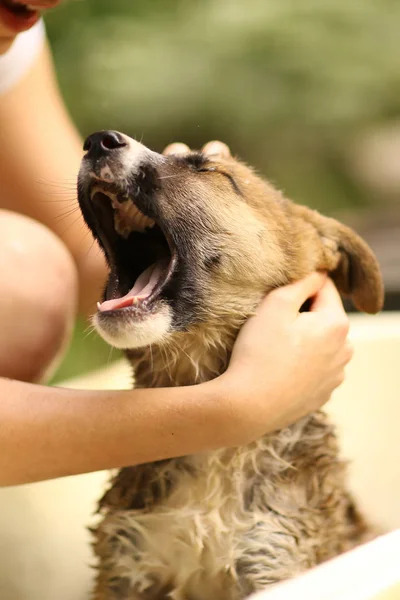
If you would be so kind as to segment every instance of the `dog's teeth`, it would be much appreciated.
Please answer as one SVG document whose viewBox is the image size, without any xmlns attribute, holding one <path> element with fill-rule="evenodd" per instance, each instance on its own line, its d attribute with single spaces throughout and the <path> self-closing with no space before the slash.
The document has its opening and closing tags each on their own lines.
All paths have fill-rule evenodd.
<svg viewBox="0 0 400 600">
<path fill-rule="evenodd" d="M 97 302 L 97 308 L 99 311 L 101 307 L 101 303 L 99 302 Z"/>
<path fill-rule="evenodd" d="M 155 225 L 155 221 L 143 214 L 133 202 L 129 201 L 122 203 L 113 195 L 109 195 L 112 206 L 115 210 L 114 221 L 117 232 L 126 237 L 133 231 L 144 232 L 146 228 L 151 228 Z"/>
</svg>

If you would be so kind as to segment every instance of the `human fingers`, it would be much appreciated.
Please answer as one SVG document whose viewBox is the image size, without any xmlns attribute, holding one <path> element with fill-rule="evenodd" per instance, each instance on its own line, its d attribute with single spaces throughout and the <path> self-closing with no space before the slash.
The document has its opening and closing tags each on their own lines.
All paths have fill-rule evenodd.
<svg viewBox="0 0 400 600">
<path fill-rule="evenodd" d="M 265 300 L 261 304 L 258 311 L 260 315 L 265 316 L 267 312 L 267 308 L 275 311 L 276 317 L 286 320 L 289 316 L 293 318 L 297 317 L 302 305 L 309 299 L 317 295 L 320 291 L 325 283 L 327 278 L 327 274 L 320 272 L 314 272 L 303 279 L 270 292 Z"/>
<path fill-rule="evenodd" d="M 345 312 L 340 295 L 335 285 L 331 279 L 327 278 L 323 285 L 315 295 L 310 311 L 315 312 L 327 311 L 345 314 Z"/>
<path fill-rule="evenodd" d="M 229 147 L 224 143 L 220 141 L 215 140 L 209 142 L 202 147 L 202 152 L 208 156 L 214 157 L 227 158 L 231 158 L 232 156 Z"/>
<path fill-rule="evenodd" d="M 308 315 L 302 315 L 302 317 L 308 317 L 311 319 L 319 318 L 324 330 L 329 330 L 331 334 L 336 333 L 339 339 L 345 340 L 349 332 L 350 325 L 348 316 L 345 311 L 341 298 L 334 283 L 328 278 L 324 285 L 316 295 Z"/>
<path fill-rule="evenodd" d="M 190 147 L 183 143 L 178 142 L 169 144 L 164 150 L 162 154 L 168 156 L 172 155 L 181 156 L 190 153 Z"/>
<path fill-rule="evenodd" d="M 240 350 L 245 351 L 241 354 L 249 354 L 249 348 L 252 355 L 255 348 L 262 348 L 265 344 L 265 339 L 272 336 L 275 340 L 285 338 L 289 332 L 290 326 L 295 320 L 303 303 L 320 290 L 326 280 L 326 275 L 319 273 L 314 273 L 300 281 L 286 286 L 273 291 L 261 302 L 254 316 L 249 318 L 240 331 L 234 350 L 235 355 Z"/>
</svg>

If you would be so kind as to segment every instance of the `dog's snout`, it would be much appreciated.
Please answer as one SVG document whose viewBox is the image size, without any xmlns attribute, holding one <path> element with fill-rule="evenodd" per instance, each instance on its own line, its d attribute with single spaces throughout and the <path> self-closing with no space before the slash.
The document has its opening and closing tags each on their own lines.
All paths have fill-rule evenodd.
<svg viewBox="0 0 400 600">
<path fill-rule="evenodd" d="M 127 146 L 127 143 L 123 137 L 117 131 L 101 131 L 92 134 L 86 138 L 83 148 L 86 153 L 90 156 L 100 156 L 105 155 L 117 149 Z"/>
</svg>

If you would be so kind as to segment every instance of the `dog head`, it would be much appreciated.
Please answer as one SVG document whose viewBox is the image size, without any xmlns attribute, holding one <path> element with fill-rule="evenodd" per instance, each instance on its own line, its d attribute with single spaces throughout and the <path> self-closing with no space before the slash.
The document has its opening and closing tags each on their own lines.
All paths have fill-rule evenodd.
<svg viewBox="0 0 400 600">
<path fill-rule="evenodd" d="M 210 142 L 199 152 L 192 152 L 184 144 L 173 144 L 161 155 L 119 132 L 104 131 L 93 134 L 87 139 L 78 182 L 78 198 L 84 218 L 103 249 L 109 265 L 110 273 L 103 300 L 94 319 L 98 331 L 106 341 L 119 348 L 138 348 L 165 341 L 176 332 L 187 331 L 201 323 L 214 327 L 240 324 L 255 308 L 263 295 L 272 289 L 300 278 L 317 269 L 328 270 L 342 293 L 351 296 L 358 310 L 374 313 L 380 310 L 383 300 L 382 282 L 377 261 L 369 248 L 353 231 L 334 220 L 291 202 L 244 164 L 232 157 L 226 145 L 220 142 Z"/>
</svg>

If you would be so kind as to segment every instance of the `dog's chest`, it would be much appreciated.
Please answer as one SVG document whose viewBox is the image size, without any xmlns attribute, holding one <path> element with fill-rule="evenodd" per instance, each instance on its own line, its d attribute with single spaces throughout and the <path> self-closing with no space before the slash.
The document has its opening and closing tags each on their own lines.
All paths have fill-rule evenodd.
<svg viewBox="0 0 400 600">
<path fill-rule="evenodd" d="M 260 586 L 291 576 L 314 562 L 315 552 L 309 541 L 303 548 L 296 540 L 294 522 L 302 520 L 298 507 L 306 504 L 305 489 L 288 481 L 281 475 L 289 467 L 285 459 L 276 455 L 276 449 L 265 439 L 245 448 L 215 452 L 205 455 L 155 463 L 121 471 L 102 503 L 108 512 L 97 533 L 97 550 L 103 561 L 124 585 L 135 592 L 164 593 L 168 591 L 175 599 L 185 598 L 206 599 L 215 595 L 222 600 L 232 600 L 242 596 L 249 572 L 253 578 L 260 578 Z M 130 598 L 130 595 L 116 595 L 115 598 Z M 315 519 L 309 526 L 318 527 Z M 255 563 L 258 573 L 252 573 Z"/>
<path fill-rule="evenodd" d="M 155 584 L 160 589 L 172 587 L 173 597 L 205 598 L 210 594 L 218 593 L 219 598 L 233 599 L 232 583 L 235 578 L 236 548 L 239 531 L 249 530 L 256 522 L 255 515 L 245 510 L 238 489 L 241 485 L 238 474 L 233 468 L 234 459 L 217 453 L 206 456 L 165 462 L 153 465 L 153 476 L 148 477 L 148 466 L 144 467 L 147 473 L 139 475 L 140 467 L 136 468 L 137 481 L 143 486 L 129 497 L 131 508 L 113 511 L 105 519 L 101 526 L 101 537 L 112 541 L 112 561 L 124 577 L 130 577 L 131 587 L 142 591 L 150 591 Z"/>
</svg>

